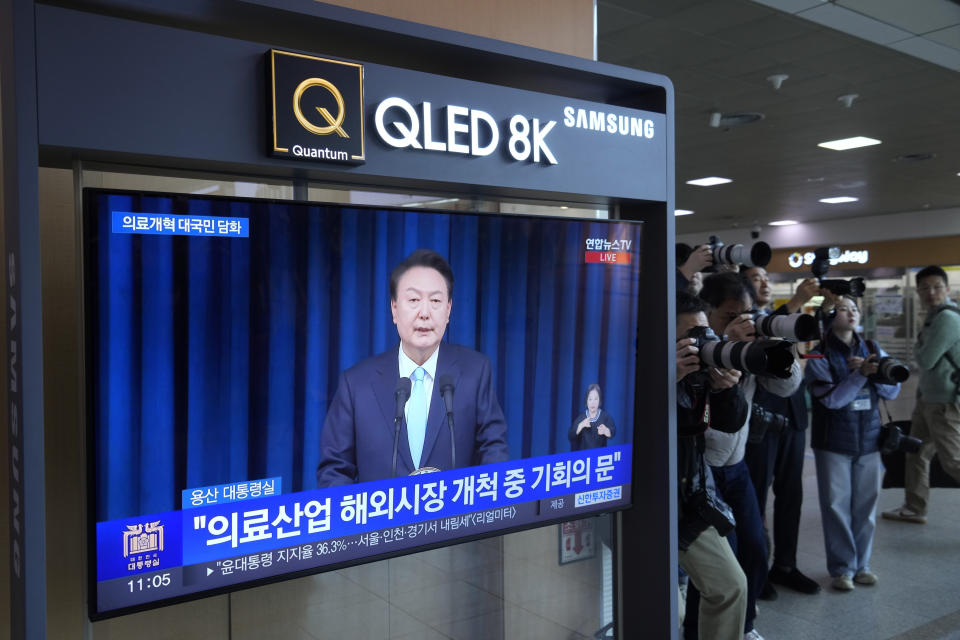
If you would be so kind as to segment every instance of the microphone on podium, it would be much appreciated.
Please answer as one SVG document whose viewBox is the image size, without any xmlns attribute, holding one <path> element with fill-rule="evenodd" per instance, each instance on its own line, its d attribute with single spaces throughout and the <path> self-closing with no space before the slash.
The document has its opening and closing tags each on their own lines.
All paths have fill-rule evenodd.
<svg viewBox="0 0 960 640">
<path fill-rule="evenodd" d="M 396 476 L 400 429 L 404 414 L 405 405 L 410 396 L 412 383 L 409 377 L 399 377 L 394 391 L 395 407 L 394 426 L 395 430 L 393 447 L 392 466 L 392 477 Z"/>
<path fill-rule="evenodd" d="M 454 408 L 453 399 L 455 387 L 452 376 L 448 374 L 441 374 L 438 379 L 438 384 L 443 400 L 450 434 L 451 448 L 451 469 L 456 468 L 456 452 L 455 439 L 454 420 L 453 416 Z"/>
</svg>

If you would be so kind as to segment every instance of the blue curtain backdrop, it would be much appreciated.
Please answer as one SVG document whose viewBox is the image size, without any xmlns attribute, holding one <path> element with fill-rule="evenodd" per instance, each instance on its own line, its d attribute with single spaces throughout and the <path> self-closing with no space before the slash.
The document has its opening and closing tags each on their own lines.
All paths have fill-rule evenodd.
<svg viewBox="0 0 960 640">
<path fill-rule="evenodd" d="M 455 275 L 452 315 L 446 339 L 481 351 L 491 359 L 498 396 L 506 416 L 511 457 L 518 458 L 568 451 L 567 430 L 582 407 L 586 386 L 597 381 L 604 391 L 603 406 L 618 424 L 614 443 L 630 443 L 638 416 L 633 416 L 639 291 L 640 225 L 629 223 L 348 208 L 259 201 L 93 193 L 88 213 L 88 300 L 94 430 L 97 518 L 101 521 L 180 508 L 182 489 L 281 475 L 284 493 L 314 488 L 322 422 L 342 370 L 398 343 L 389 308 L 388 280 L 391 268 L 416 248 L 432 248 L 448 258 Z M 111 211 L 190 214 L 249 218 L 250 238 L 191 238 L 111 233 Z M 586 238 L 628 239 L 634 244 L 630 267 L 583 263 Z"/>
</svg>

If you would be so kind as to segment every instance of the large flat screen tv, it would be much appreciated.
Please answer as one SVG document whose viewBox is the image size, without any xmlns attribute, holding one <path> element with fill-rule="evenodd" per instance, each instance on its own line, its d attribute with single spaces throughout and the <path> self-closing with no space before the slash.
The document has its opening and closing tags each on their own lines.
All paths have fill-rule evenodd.
<svg viewBox="0 0 960 640">
<path fill-rule="evenodd" d="M 642 224 L 620 221 L 386 209 L 313 203 L 87 189 L 83 195 L 91 618 L 99 618 L 504 532 L 570 520 L 631 505 L 631 443 L 641 423 L 636 404 Z"/>
</svg>

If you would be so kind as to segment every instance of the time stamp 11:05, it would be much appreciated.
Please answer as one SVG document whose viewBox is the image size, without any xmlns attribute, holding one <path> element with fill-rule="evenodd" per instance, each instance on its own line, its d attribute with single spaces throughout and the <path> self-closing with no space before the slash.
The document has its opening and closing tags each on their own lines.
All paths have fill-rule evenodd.
<svg viewBox="0 0 960 640">
<path fill-rule="evenodd" d="M 156 574 L 145 579 L 142 577 L 135 579 L 128 580 L 127 583 L 131 593 L 141 591 L 152 588 L 156 589 L 171 585 L 171 577 L 170 573 L 163 573 L 161 574 Z"/>
</svg>

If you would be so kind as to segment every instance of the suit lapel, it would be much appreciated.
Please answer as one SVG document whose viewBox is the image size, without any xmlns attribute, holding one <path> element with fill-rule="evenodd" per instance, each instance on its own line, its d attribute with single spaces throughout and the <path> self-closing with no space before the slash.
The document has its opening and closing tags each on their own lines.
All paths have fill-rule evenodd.
<svg viewBox="0 0 960 640">
<path fill-rule="evenodd" d="M 394 416 L 395 404 L 394 393 L 399 375 L 398 362 L 398 345 L 397 349 L 392 349 L 384 353 L 378 360 L 376 364 L 376 376 L 372 383 L 373 390 L 382 414 L 385 432 L 389 438 L 388 442 L 391 456 L 394 436 Z M 401 424 L 400 442 L 398 444 L 398 475 L 405 475 L 414 469 L 406 432 L 405 419 Z"/>
<path fill-rule="evenodd" d="M 423 452 L 421 460 L 423 466 L 430 457 L 441 429 L 448 429 L 445 409 L 439 386 L 439 377 L 444 374 L 450 374 L 453 378 L 455 386 L 459 384 L 459 372 L 455 366 L 455 357 L 451 349 L 447 348 L 441 343 L 439 349 L 438 360 L 428 416 Z M 437 457 L 445 462 L 444 466 L 440 468 L 445 470 L 449 465 L 449 455 L 445 458 L 442 453 Z"/>
</svg>

